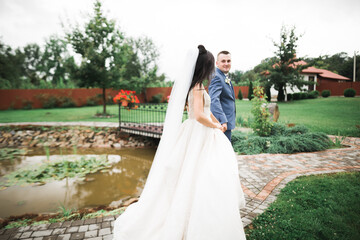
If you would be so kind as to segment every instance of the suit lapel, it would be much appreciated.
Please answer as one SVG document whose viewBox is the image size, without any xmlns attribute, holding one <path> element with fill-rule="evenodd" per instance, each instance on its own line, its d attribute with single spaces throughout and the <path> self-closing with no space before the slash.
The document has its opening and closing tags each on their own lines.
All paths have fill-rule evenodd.
<svg viewBox="0 0 360 240">
<path fill-rule="evenodd" d="M 222 77 L 223 84 L 224 84 L 228 87 L 231 94 L 229 95 L 232 96 L 235 101 L 235 95 L 233 86 L 231 82 L 230 81 L 230 85 L 225 82 L 226 75 L 225 77 L 225 75 L 220 69 L 216 68 L 216 69 Z"/>
</svg>

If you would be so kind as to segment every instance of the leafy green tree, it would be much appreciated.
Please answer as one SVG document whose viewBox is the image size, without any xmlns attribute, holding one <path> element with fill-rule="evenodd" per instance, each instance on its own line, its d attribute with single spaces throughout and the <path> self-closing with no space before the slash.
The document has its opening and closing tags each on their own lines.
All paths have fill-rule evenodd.
<svg viewBox="0 0 360 240">
<path fill-rule="evenodd" d="M 236 85 L 241 85 L 241 78 L 244 74 L 244 72 L 242 71 L 236 70 L 233 72 L 229 73 L 229 76 L 232 81 L 233 84 Z"/>
<path fill-rule="evenodd" d="M 165 78 L 164 74 L 158 76 L 158 68 L 156 62 L 159 56 L 159 53 L 157 48 L 152 41 L 152 40 L 146 37 L 135 39 L 130 39 L 130 43 L 132 48 L 132 53 L 126 66 L 127 72 L 123 79 L 121 83 L 122 86 L 130 86 L 132 90 L 144 93 L 146 100 L 147 96 L 146 90 L 149 86 L 154 85 L 159 85 L 164 82 Z"/>
<path fill-rule="evenodd" d="M 306 65 L 301 65 L 296 63 L 301 59 L 296 58 L 296 54 L 297 42 L 299 38 L 295 33 L 295 26 L 288 31 L 283 25 L 280 35 L 281 39 L 280 43 L 273 42 L 278 51 L 275 52 L 278 62 L 268 69 L 270 73 L 269 78 L 269 84 L 275 88 L 278 92 L 278 101 L 284 101 L 286 93 L 286 87 L 288 86 L 291 88 L 296 87 L 300 89 L 306 84 L 310 84 L 310 82 L 304 80 L 300 73 L 304 68 L 309 67 Z"/>
<path fill-rule="evenodd" d="M 77 69 L 74 59 L 74 57 L 70 55 L 67 49 L 68 44 L 66 40 L 53 35 L 48 39 L 46 41 L 45 48 L 39 66 L 39 70 L 41 70 L 41 75 L 43 80 L 50 83 L 57 88 L 76 87 L 76 79 L 75 72 Z"/>
<path fill-rule="evenodd" d="M 14 51 L 11 47 L 7 45 L 0 40 L 0 89 L 12 89 L 21 87 L 21 78 L 23 75 L 23 71 L 24 55 L 18 50 Z"/>
<path fill-rule="evenodd" d="M 82 87 L 97 87 L 102 88 L 103 108 L 103 114 L 106 114 L 106 94 L 105 90 L 108 88 L 113 88 L 118 86 L 120 81 L 126 74 L 126 64 L 133 53 L 131 47 L 126 41 L 123 33 L 117 30 L 115 22 L 107 19 L 102 10 L 102 5 L 100 1 L 96 0 L 94 4 L 94 13 L 90 20 L 85 25 L 83 29 L 76 27 L 73 29 L 71 33 L 67 33 L 67 37 L 75 52 L 81 55 L 82 59 L 78 72 L 79 84 Z"/>
<path fill-rule="evenodd" d="M 40 83 L 39 68 L 42 56 L 42 52 L 39 45 L 34 43 L 35 44 L 29 44 L 24 47 L 22 53 L 24 57 L 23 70 L 24 68 L 24 75 L 25 79 L 24 80 L 31 84 L 26 88 L 30 88 L 34 87 L 39 86 Z M 20 50 L 18 50 L 18 54 L 21 54 Z"/>
</svg>

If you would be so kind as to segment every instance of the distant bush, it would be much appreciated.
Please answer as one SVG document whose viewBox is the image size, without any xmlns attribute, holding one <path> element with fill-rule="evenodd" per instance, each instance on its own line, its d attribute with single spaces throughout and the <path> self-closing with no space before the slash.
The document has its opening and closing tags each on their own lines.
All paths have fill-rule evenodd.
<svg viewBox="0 0 360 240">
<path fill-rule="evenodd" d="M 315 99 L 319 96 L 319 92 L 317 90 L 313 90 L 315 91 L 311 91 L 308 95 L 308 98 L 311 99 Z"/>
<path fill-rule="evenodd" d="M 344 96 L 347 97 L 353 97 L 357 94 L 356 93 L 355 89 L 351 88 L 347 88 L 349 89 L 345 89 L 344 92 Z"/>
<path fill-rule="evenodd" d="M 240 88 L 238 94 L 238 99 L 241 100 L 243 99 L 243 96 Z"/>
<path fill-rule="evenodd" d="M 22 103 L 22 109 L 27 110 L 29 110 L 33 108 L 32 103 L 33 105 L 33 102 L 28 100 L 23 100 Z"/>
<path fill-rule="evenodd" d="M 293 100 L 300 100 L 301 98 L 301 93 L 299 92 L 295 93 L 293 95 Z"/>
<path fill-rule="evenodd" d="M 310 152 L 328 149 L 332 143 L 326 134 L 318 132 L 314 133 L 310 132 L 305 126 L 297 126 L 289 128 L 282 124 L 274 123 L 270 136 L 266 137 L 262 137 L 255 135 L 247 135 L 238 131 L 234 131 L 232 135 L 232 143 L 235 151 L 241 154 L 248 154 L 246 155 L 265 153 L 284 153 L 289 154 L 299 152 Z"/>
<path fill-rule="evenodd" d="M 293 99 L 293 94 L 289 93 L 288 95 L 287 93 L 287 99 L 288 101 L 292 101 Z"/>
<path fill-rule="evenodd" d="M 58 99 L 55 96 L 45 93 L 43 94 L 36 95 L 36 96 L 42 104 L 42 108 L 47 109 L 53 108 L 57 107 L 58 103 Z"/>
<path fill-rule="evenodd" d="M 57 98 L 54 96 L 50 96 L 47 100 L 47 101 L 43 103 L 43 108 L 48 109 L 52 108 L 56 108 L 57 106 Z"/>
<path fill-rule="evenodd" d="M 62 108 L 67 108 L 76 107 L 76 105 L 72 99 L 72 98 L 64 96 L 58 98 L 58 106 Z"/>
<path fill-rule="evenodd" d="M 308 99 L 308 95 L 309 96 L 307 92 L 301 92 L 300 95 L 300 99 Z"/>
<path fill-rule="evenodd" d="M 94 106 L 99 105 L 101 104 L 102 94 L 97 94 L 93 96 L 92 96 L 88 98 L 87 97 L 86 104 L 88 106 Z"/>
<path fill-rule="evenodd" d="M 150 103 L 161 103 L 163 96 L 164 95 L 160 93 L 158 94 L 157 94 L 153 96 L 152 97 L 150 101 Z"/>
<path fill-rule="evenodd" d="M 253 85 L 252 81 L 250 81 L 248 91 L 248 98 L 251 102 L 251 100 L 253 97 Z"/>
<path fill-rule="evenodd" d="M 325 98 L 330 96 L 331 95 L 331 91 L 329 90 L 323 90 L 321 93 L 322 97 L 324 97 Z"/>
</svg>

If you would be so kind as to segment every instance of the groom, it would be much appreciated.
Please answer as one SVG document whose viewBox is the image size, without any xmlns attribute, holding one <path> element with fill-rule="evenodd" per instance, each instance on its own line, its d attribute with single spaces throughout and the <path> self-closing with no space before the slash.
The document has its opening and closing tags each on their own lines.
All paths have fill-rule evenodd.
<svg viewBox="0 0 360 240">
<path fill-rule="evenodd" d="M 216 73 L 213 79 L 211 80 L 209 88 L 209 94 L 211 98 L 211 111 L 213 114 L 219 121 L 222 125 L 224 129 L 225 134 L 231 142 L 231 130 L 235 128 L 235 117 L 236 113 L 235 102 L 235 95 L 233 86 L 228 76 L 231 66 L 231 54 L 227 51 L 221 51 L 217 56 L 216 67 Z"/>
</svg>

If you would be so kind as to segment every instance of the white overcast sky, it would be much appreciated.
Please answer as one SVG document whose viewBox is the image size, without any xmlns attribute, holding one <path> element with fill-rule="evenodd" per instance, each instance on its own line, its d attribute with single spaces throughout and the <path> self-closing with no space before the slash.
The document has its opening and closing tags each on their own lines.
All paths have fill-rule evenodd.
<svg viewBox="0 0 360 240">
<path fill-rule="evenodd" d="M 298 57 L 314 57 L 327 54 L 331 55 L 340 52 L 346 52 L 352 56 L 355 51 L 360 51 L 360 0 L 300 0 L 296 1 L 288 0 L 232 0 L 102 0 L 104 11 L 109 18 L 115 19 L 121 30 L 128 36 L 136 37 L 141 36 L 147 36 L 151 38 L 160 50 L 159 64 L 161 73 L 165 73 L 171 80 L 179 68 L 179 56 L 188 48 L 202 44 L 215 55 L 222 50 L 227 50 L 231 52 L 233 61 L 232 70 L 248 70 L 259 64 L 262 59 L 273 56 L 275 49 L 271 39 L 278 41 L 281 25 L 291 26 L 296 25 L 297 33 L 304 35 L 298 42 Z M 92 12 L 94 0 L 0 0 L 0 35 L 4 43 L 14 47 L 22 47 L 29 43 L 37 43 L 42 46 L 46 38 L 53 34 L 63 35 L 64 31 L 60 22 L 78 23 L 82 25 L 88 18 L 88 14 Z"/>
</svg>

